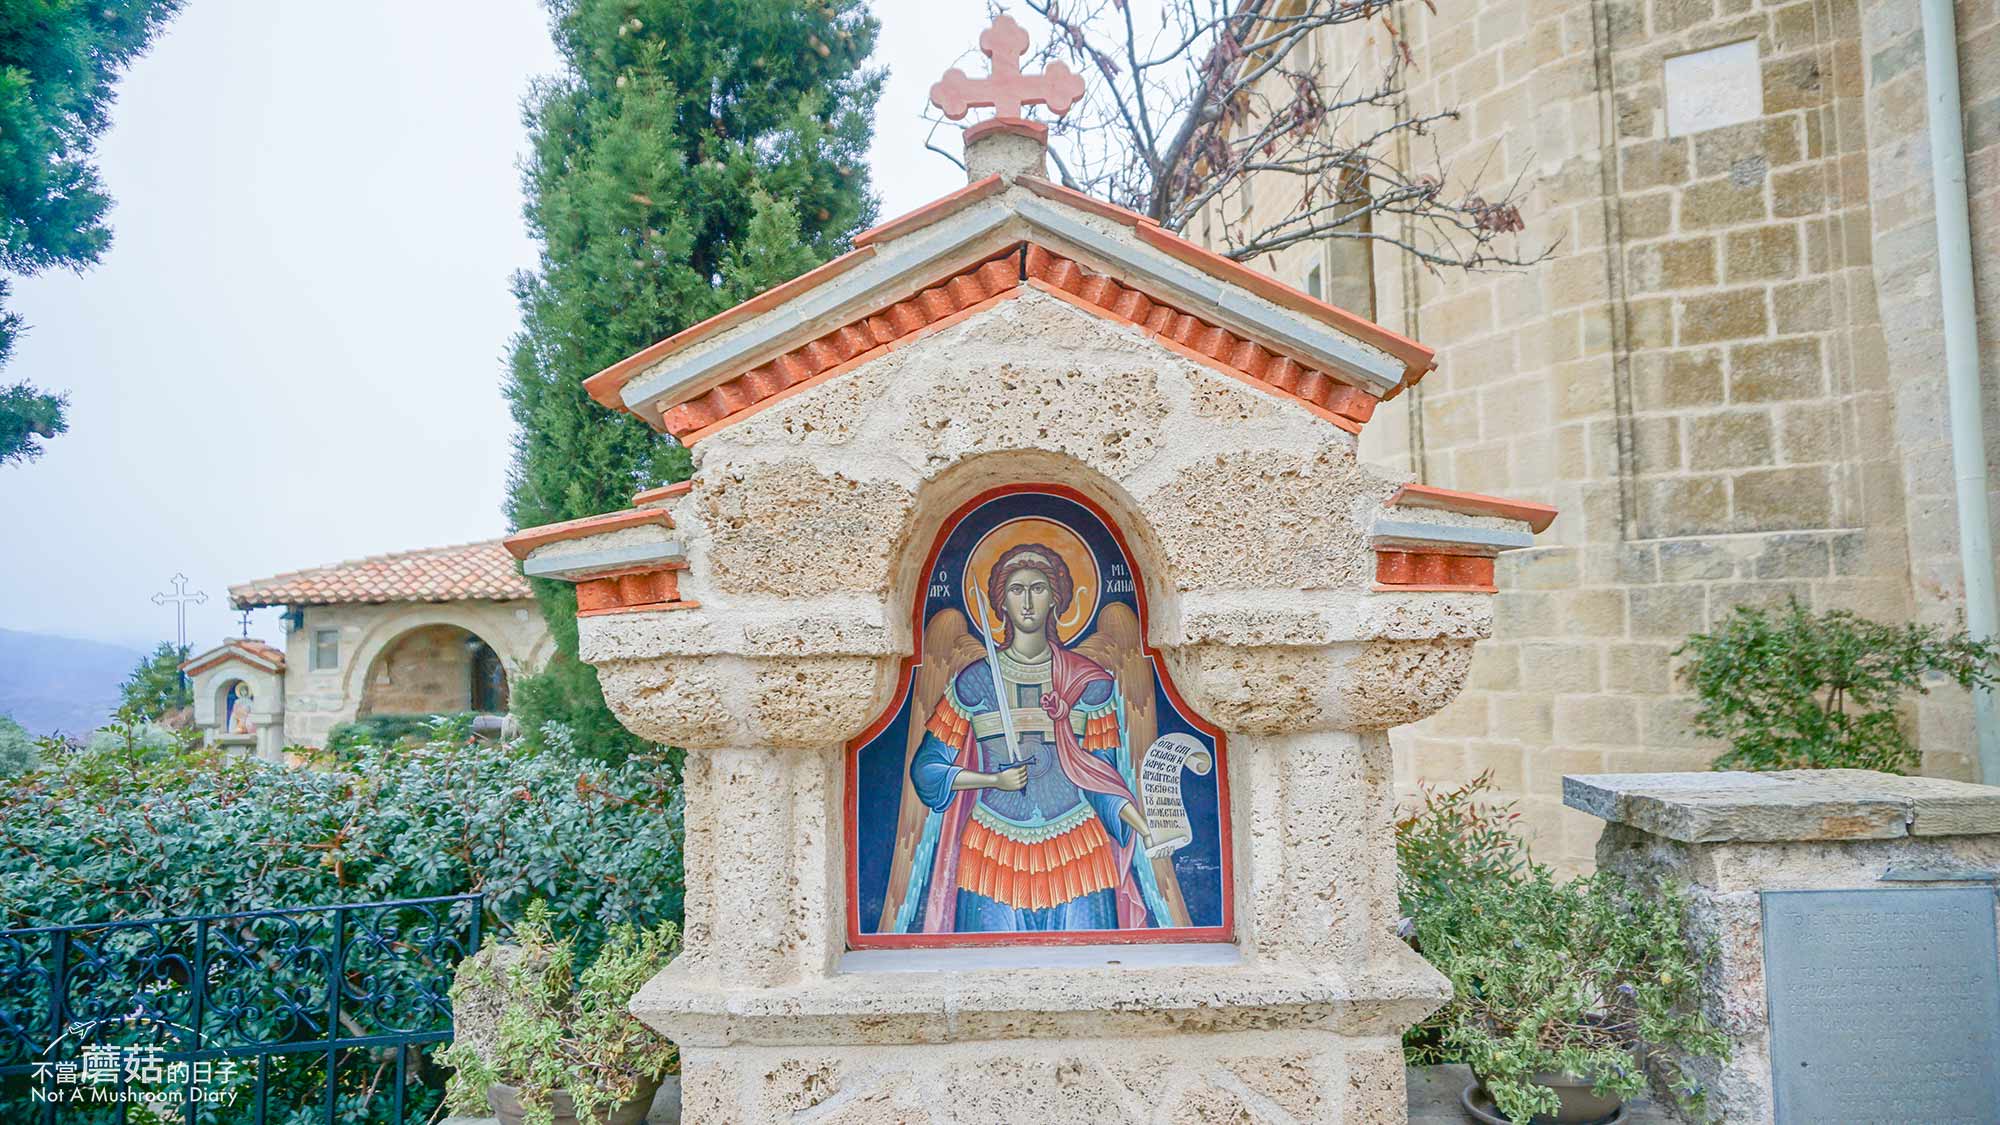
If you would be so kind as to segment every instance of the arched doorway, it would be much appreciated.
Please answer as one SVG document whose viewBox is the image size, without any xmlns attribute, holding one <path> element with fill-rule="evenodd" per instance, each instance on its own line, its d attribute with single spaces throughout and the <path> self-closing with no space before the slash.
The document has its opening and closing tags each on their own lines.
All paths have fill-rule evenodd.
<svg viewBox="0 0 2000 1125">
<path fill-rule="evenodd" d="M 404 714 L 408 715 L 471 712 L 503 714 L 507 708 L 510 687 L 504 662 L 484 639 L 461 626 L 434 624 L 411 629 L 387 644 L 370 666 L 357 716 Z"/>
<path fill-rule="evenodd" d="M 471 710 L 483 714 L 504 714 L 508 711 L 509 687 L 503 662 L 491 646 L 480 640 L 472 655 Z"/>
</svg>

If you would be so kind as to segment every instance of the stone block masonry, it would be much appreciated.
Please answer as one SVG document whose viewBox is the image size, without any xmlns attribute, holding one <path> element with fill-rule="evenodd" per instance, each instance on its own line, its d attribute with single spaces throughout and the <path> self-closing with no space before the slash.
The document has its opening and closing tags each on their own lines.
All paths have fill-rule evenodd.
<svg viewBox="0 0 2000 1125">
<path fill-rule="evenodd" d="M 1946 434 L 1917 6 L 1852 0 L 1607 0 L 1597 3 L 1497 0 L 1472 19 L 1414 9 L 1401 24 L 1415 57 L 1410 104 L 1468 111 L 1435 131 L 1454 191 L 1522 182 L 1528 243 L 1553 247 L 1552 259 L 1527 271 L 1466 274 L 1417 270 L 1386 245 L 1372 251 L 1371 285 L 1344 291 L 1388 323 L 1438 346 L 1439 370 L 1369 423 L 1360 453 L 1445 488 L 1545 494 L 1567 513 L 1545 545 L 1498 560 L 1495 643 L 1479 651 L 1467 690 L 1441 714 L 1396 735 L 1398 783 L 1455 782 L 1488 770 L 1522 806 L 1537 856 L 1571 870 L 1590 867 L 1597 825 L 1562 807 L 1557 780 L 1565 771 L 1699 769 L 1719 749 L 1694 738 L 1671 650 L 1741 605 L 1847 608 L 1880 619 L 1953 623 L 1962 600 Z M 1979 276 L 2000 248 L 1989 198 L 2000 186 L 2000 131 L 1976 127 L 2000 90 L 2000 71 L 1968 63 L 1964 76 Z M 1927 774 L 1971 778 L 1969 701 L 1949 688 L 1921 698 L 1911 713 Z M 1278 176 L 1254 179 L 1191 233 L 1220 232 L 1216 218 L 1289 207 L 1293 189 Z M 1315 47 L 1327 75 L 1370 68 L 1379 37 L 1345 28 Z M 1675 75 L 1691 59 L 1714 81 L 1755 94 L 1691 116 Z M 2000 18 L 1989 4 L 1960 13 L 1963 58 L 1986 58 Z M 1255 264 L 1296 284 L 1335 250 L 1304 244 Z M 1986 348 L 1987 434 L 2000 435 L 2000 349 Z M 1987 336 L 2000 299 L 1985 285 L 1979 305 Z"/>
</svg>

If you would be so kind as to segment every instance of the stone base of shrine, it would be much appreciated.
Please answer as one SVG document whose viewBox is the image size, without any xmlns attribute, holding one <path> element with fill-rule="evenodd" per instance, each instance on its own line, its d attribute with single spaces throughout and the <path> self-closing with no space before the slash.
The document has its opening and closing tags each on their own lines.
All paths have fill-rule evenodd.
<svg viewBox="0 0 2000 1125">
<path fill-rule="evenodd" d="M 1039 1125 L 1224 1121 L 1279 1125 L 1403 1122 L 1407 1112 L 1401 1032 L 1445 999 L 1445 982 L 1416 956 L 1388 955 L 1363 974 L 1256 967 L 1242 962 L 1224 963 L 1129 945 L 1116 961 L 1087 968 L 876 969 L 901 956 L 922 967 L 938 957 L 1005 960 L 1009 951 L 965 950 L 855 955 L 866 968 L 787 987 L 723 988 L 666 971 L 635 998 L 633 1011 L 680 1043 L 686 1120 L 692 1125 L 807 1121 L 829 1125 L 949 1125 L 1033 1121 Z M 1032 953 L 1059 960 L 1078 951 L 1042 948 Z"/>
<path fill-rule="evenodd" d="M 1023 1122 L 1051 1125 L 1172 1122 L 1347 1123 L 1372 1125 L 1406 1119 L 1405 1069 L 1400 1042 L 1393 1038 L 1357 1039 L 1324 1032 L 1265 1031 L 1171 1036 L 1145 1040 L 1123 1038 L 965 1042 L 919 1046 L 843 1046 L 810 1051 L 775 1046 L 685 1050 L 683 1056 L 685 1122 L 814 1122 L 829 1125 L 930 1125 Z"/>
</svg>

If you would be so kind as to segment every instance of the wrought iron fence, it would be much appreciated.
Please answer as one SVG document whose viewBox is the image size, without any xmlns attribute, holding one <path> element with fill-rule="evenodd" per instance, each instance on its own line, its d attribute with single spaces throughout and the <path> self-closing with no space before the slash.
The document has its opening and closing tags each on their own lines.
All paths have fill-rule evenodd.
<svg viewBox="0 0 2000 1125">
<path fill-rule="evenodd" d="M 441 1081 L 426 1052 L 453 1034 L 448 989 L 456 963 L 479 948 L 481 899 L 476 895 L 0 930 L 0 1121 L 41 1123 L 179 1121 L 187 1125 L 402 1122 L 435 1106 Z"/>
</svg>

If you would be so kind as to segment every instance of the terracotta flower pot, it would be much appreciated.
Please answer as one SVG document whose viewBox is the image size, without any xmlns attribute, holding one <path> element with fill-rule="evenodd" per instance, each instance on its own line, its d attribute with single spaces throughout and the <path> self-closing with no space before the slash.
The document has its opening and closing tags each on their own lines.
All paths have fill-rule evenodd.
<svg viewBox="0 0 2000 1125">
<path fill-rule="evenodd" d="M 593 1125 L 643 1125 L 661 1083 L 653 1081 L 642 1084 L 631 1099 L 613 1108 L 608 1117 Z M 519 1100 L 517 1088 L 496 1082 L 487 1088 L 487 1100 L 502 1125 L 524 1125 L 526 1110 Z M 567 1092 L 557 1092 L 553 1099 L 554 1125 L 581 1125 L 573 1101 Z"/>
<path fill-rule="evenodd" d="M 1561 1073 L 1537 1073 L 1530 1078 L 1533 1083 L 1554 1090 L 1560 1101 L 1560 1108 L 1555 1115 L 1538 1114 L 1527 1125 L 1615 1125 L 1624 1119 L 1624 1102 L 1618 1095 L 1596 1095 L 1589 1080 Z M 1461 1095 L 1462 1106 L 1476 1119 L 1488 1125 L 1519 1125 L 1500 1113 L 1482 1078 L 1475 1074 L 1475 1082 L 1467 1086 Z"/>
</svg>

